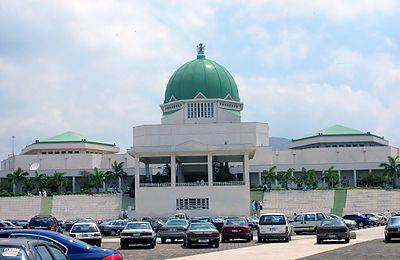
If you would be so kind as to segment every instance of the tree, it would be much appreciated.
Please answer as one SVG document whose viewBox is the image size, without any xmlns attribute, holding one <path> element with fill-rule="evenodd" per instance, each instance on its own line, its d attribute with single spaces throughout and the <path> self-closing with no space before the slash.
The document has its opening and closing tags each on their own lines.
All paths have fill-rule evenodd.
<svg viewBox="0 0 400 260">
<path fill-rule="evenodd" d="M 292 174 L 294 170 L 293 168 L 289 168 L 287 171 L 283 171 L 279 172 L 278 173 L 276 177 L 278 182 L 285 188 L 288 189 L 288 182 L 293 180 L 293 178 Z"/>
<path fill-rule="evenodd" d="M 105 180 L 105 174 L 104 172 L 99 170 L 99 169 L 95 167 L 94 170 L 94 172 L 89 175 L 89 183 L 95 187 L 96 187 L 97 191 L 98 193 L 100 188 L 103 184 Z"/>
<path fill-rule="evenodd" d="M 23 182 L 24 184 L 24 191 L 27 192 L 31 192 L 35 187 L 33 180 L 33 178 L 25 178 Z"/>
<path fill-rule="evenodd" d="M 90 182 L 89 175 L 90 177 L 90 172 L 84 170 L 80 172 L 81 176 L 78 180 L 80 186 L 81 192 L 84 191 L 88 191 L 92 184 Z"/>
<path fill-rule="evenodd" d="M 373 172 L 369 172 L 367 173 L 361 177 L 362 186 L 363 185 L 369 187 L 384 186 L 384 185 L 387 181 L 386 177 L 384 175 Z"/>
<path fill-rule="evenodd" d="M 21 168 L 17 168 L 14 172 L 7 175 L 7 178 L 12 181 L 13 187 L 13 192 L 16 194 L 18 194 L 19 189 L 18 189 L 19 184 L 23 182 L 29 174 L 25 171 L 24 172 Z"/>
<path fill-rule="evenodd" d="M 339 181 L 339 176 L 338 172 L 334 171 L 334 167 L 332 166 L 331 166 L 323 173 L 322 180 L 328 183 L 328 187 L 331 188 L 335 186 Z"/>
<path fill-rule="evenodd" d="M 276 177 L 277 177 L 275 171 L 277 167 L 275 166 L 273 166 L 268 169 L 269 170 L 264 170 L 261 175 L 262 180 L 263 184 L 269 183 L 268 184 L 268 186 L 271 187 L 273 181 L 275 181 Z"/>
<path fill-rule="evenodd" d="M 384 168 L 384 175 L 389 179 L 390 179 L 393 186 L 394 188 L 395 184 L 395 179 L 399 177 L 400 177 L 400 169 L 399 156 L 393 157 L 389 156 L 387 157 L 388 161 L 387 163 L 381 163 L 379 166 Z"/>
<path fill-rule="evenodd" d="M 120 192 L 118 191 L 118 187 L 116 184 L 116 180 L 120 181 L 122 177 L 123 178 L 126 179 L 127 175 L 123 168 L 124 162 L 117 163 L 117 161 L 114 161 L 112 165 L 112 170 L 105 172 L 105 177 L 106 179 L 116 185 L 113 186 L 114 191 Z"/>
<path fill-rule="evenodd" d="M 38 192 L 46 187 L 48 183 L 48 176 L 45 174 L 40 173 L 37 171 L 35 171 L 35 175 L 36 176 L 32 177 L 32 182 L 34 186 L 34 188 L 36 188 Z"/>
<path fill-rule="evenodd" d="M 303 167 L 300 175 L 299 178 L 304 185 L 309 188 L 314 187 L 315 187 L 318 182 L 316 177 L 316 173 L 314 169 L 307 169 Z"/>
<path fill-rule="evenodd" d="M 62 172 L 59 172 L 55 171 L 53 175 L 49 179 L 49 185 L 54 188 L 59 192 L 61 192 L 63 191 L 63 187 L 67 186 L 68 182 L 68 181 L 67 177 L 63 176 L 66 174 Z"/>
<path fill-rule="evenodd" d="M 216 168 L 216 173 L 214 176 L 213 180 L 217 182 L 225 182 L 232 181 L 233 179 L 233 177 L 229 170 L 229 166 L 228 162 L 220 162 L 218 166 Z"/>
</svg>

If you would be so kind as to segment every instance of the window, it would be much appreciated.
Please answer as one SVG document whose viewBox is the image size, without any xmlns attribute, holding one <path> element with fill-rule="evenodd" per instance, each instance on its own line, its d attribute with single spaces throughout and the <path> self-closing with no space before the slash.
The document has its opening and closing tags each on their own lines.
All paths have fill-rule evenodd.
<svg viewBox="0 0 400 260">
<path fill-rule="evenodd" d="M 316 218 L 315 214 L 305 214 L 305 216 L 304 220 L 307 221 L 315 221 L 316 219 Z"/>
<path fill-rule="evenodd" d="M 68 151 L 68 154 L 72 154 L 73 152 L 72 151 Z"/>
<path fill-rule="evenodd" d="M 188 107 L 188 113 L 187 111 L 188 118 L 210 118 L 214 117 L 213 108 L 213 103 L 210 103 L 202 102 L 200 103 L 192 103 L 188 104 L 187 109 Z"/>
<path fill-rule="evenodd" d="M 53 245 L 48 245 L 50 251 L 57 260 L 61 260 L 65 259 L 66 260 L 68 259 L 61 250 L 57 247 Z"/>
<path fill-rule="evenodd" d="M 57 154 L 61 154 L 60 153 L 59 151 L 57 151 L 53 153 Z"/>
<path fill-rule="evenodd" d="M 75 154 L 79 154 L 79 151 L 74 151 Z"/>
<path fill-rule="evenodd" d="M 176 209 L 178 210 L 182 210 L 184 209 L 188 210 L 205 209 L 209 209 L 209 199 L 207 198 L 187 198 L 185 199 L 176 199 Z"/>
<path fill-rule="evenodd" d="M 317 220 L 321 220 L 325 219 L 322 213 L 317 213 Z"/>
<path fill-rule="evenodd" d="M 48 154 L 53 154 L 53 152 L 48 152 Z"/>
<path fill-rule="evenodd" d="M 45 245 L 40 245 L 35 247 L 38 254 L 39 254 L 40 258 L 41 259 L 45 260 L 46 259 L 53 259 L 50 253 Z"/>
<path fill-rule="evenodd" d="M 42 152 L 42 154 L 46 154 L 46 152 Z"/>
</svg>

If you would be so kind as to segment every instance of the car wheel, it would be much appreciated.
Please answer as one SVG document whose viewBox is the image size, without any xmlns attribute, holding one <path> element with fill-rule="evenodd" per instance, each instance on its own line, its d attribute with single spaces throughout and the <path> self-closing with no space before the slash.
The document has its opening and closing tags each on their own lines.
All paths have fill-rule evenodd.
<svg viewBox="0 0 400 260">
<path fill-rule="evenodd" d="M 290 240 L 290 236 L 289 236 L 285 238 L 285 242 L 289 242 Z"/>
<path fill-rule="evenodd" d="M 226 239 L 223 237 L 221 237 L 221 242 L 224 243 L 226 242 Z"/>
<path fill-rule="evenodd" d="M 346 244 L 350 242 L 350 238 L 348 237 L 349 238 L 345 238 L 345 242 Z"/>
<path fill-rule="evenodd" d="M 263 239 L 259 237 L 258 238 L 258 243 L 262 243 L 263 241 Z"/>
<path fill-rule="evenodd" d="M 387 235 L 386 237 L 385 235 L 385 241 L 387 242 L 391 242 L 391 237 Z"/>
<path fill-rule="evenodd" d="M 174 243 L 175 241 L 175 239 L 171 239 L 171 243 Z"/>
<path fill-rule="evenodd" d="M 149 244 L 149 248 L 154 248 L 155 247 L 155 243 L 153 242 Z"/>
<path fill-rule="evenodd" d="M 215 248 L 219 248 L 219 241 L 215 242 L 214 246 Z"/>
<path fill-rule="evenodd" d="M 127 248 L 127 244 L 123 243 L 120 244 L 121 249 L 126 249 Z"/>
<path fill-rule="evenodd" d="M 110 233 L 111 236 L 116 236 L 117 232 L 115 230 L 111 230 Z"/>
<path fill-rule="evenodd" d="M 324 241 L 322 239 L 318 239 L 318 237 L 316 243 L 319 244 L 320 244 Z"/>
<path fill-rule="evenodd" d="M 166 243 L 166 239 L 165 238 L 161 238 L 161 243 L 164 244 Z"/>
<path fill-rule="evenodd" d="M 358 225 L 358 227 L 364 227 L 364 223 L 362 222 L 360 222 L 356 225 Z"/>
<path fill-rule="evenodd" d="M 186 244 L 186 248 L 190 248 L 191 246 L 191 242 L 187 241 Z"/>
<path fill-rule="evenodd" d="M 248 237 L 246 239 L 247 242 L 250 242 L 251 240 L 251 236 L 249 234 Z"/>
</svg>

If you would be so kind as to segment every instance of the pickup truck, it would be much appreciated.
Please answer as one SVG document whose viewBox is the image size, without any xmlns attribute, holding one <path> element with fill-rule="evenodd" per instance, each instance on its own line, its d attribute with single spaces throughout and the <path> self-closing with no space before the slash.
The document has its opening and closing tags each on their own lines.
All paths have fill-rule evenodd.
<svg viewBox="0 0 400 260">
<path fill-rule="evenodd" d="M 301 213 L 297 215 L 296 216 L 293 220 L 291 224 L 293 224 L 294 228 L 294 232 L 297 234 L 303 232 L 315 232 L 318 225 L 319 226 L 321 222 L 321 221 L 328 218 L 326 214 L 322 212 L 307 212 L 305 213 Z"/>
<path fill-rule="evenodd" d="M 289 224 L 288 220 L 285 214 L 281 213 L 269 213 L 267 214 L 262 214 L 260 217 L 258 226 L 259 228 L 257 232 L 258 238 L 259 243 L 266 241 L 268 239 L 282 239 L 286 242 L 290 242 L 293 231 L 293 225 Z"/>
</svg>

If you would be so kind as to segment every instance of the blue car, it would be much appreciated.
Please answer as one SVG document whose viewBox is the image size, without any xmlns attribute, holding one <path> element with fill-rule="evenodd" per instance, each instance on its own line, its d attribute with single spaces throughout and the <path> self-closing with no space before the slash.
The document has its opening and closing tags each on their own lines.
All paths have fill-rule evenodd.
<svg viewBox="0 0 400 260">
<path fill-rule="evenodd" d="M 14 230 L 0 231 L 0 238 L 19 238 L 38 239 L 43 240 L 48 242 L 52 242 L 60 246 L 64 251 L 70 258 L 72 260 L 122 260 L 123 256 L 116 250 L 94 247 L 84 242 L 62 234 L 56 232 L 43 230 L 16 229 Z"/>
<path fill-rule="evenodd" d="M 356 223 L 358 227 L 370 226 L 371 224 L 370 219 L 365 216 L 361 214 L 349 214 L 342 217 L 344 219 L 350 220 L 354 220 Z"/>
</svg>

